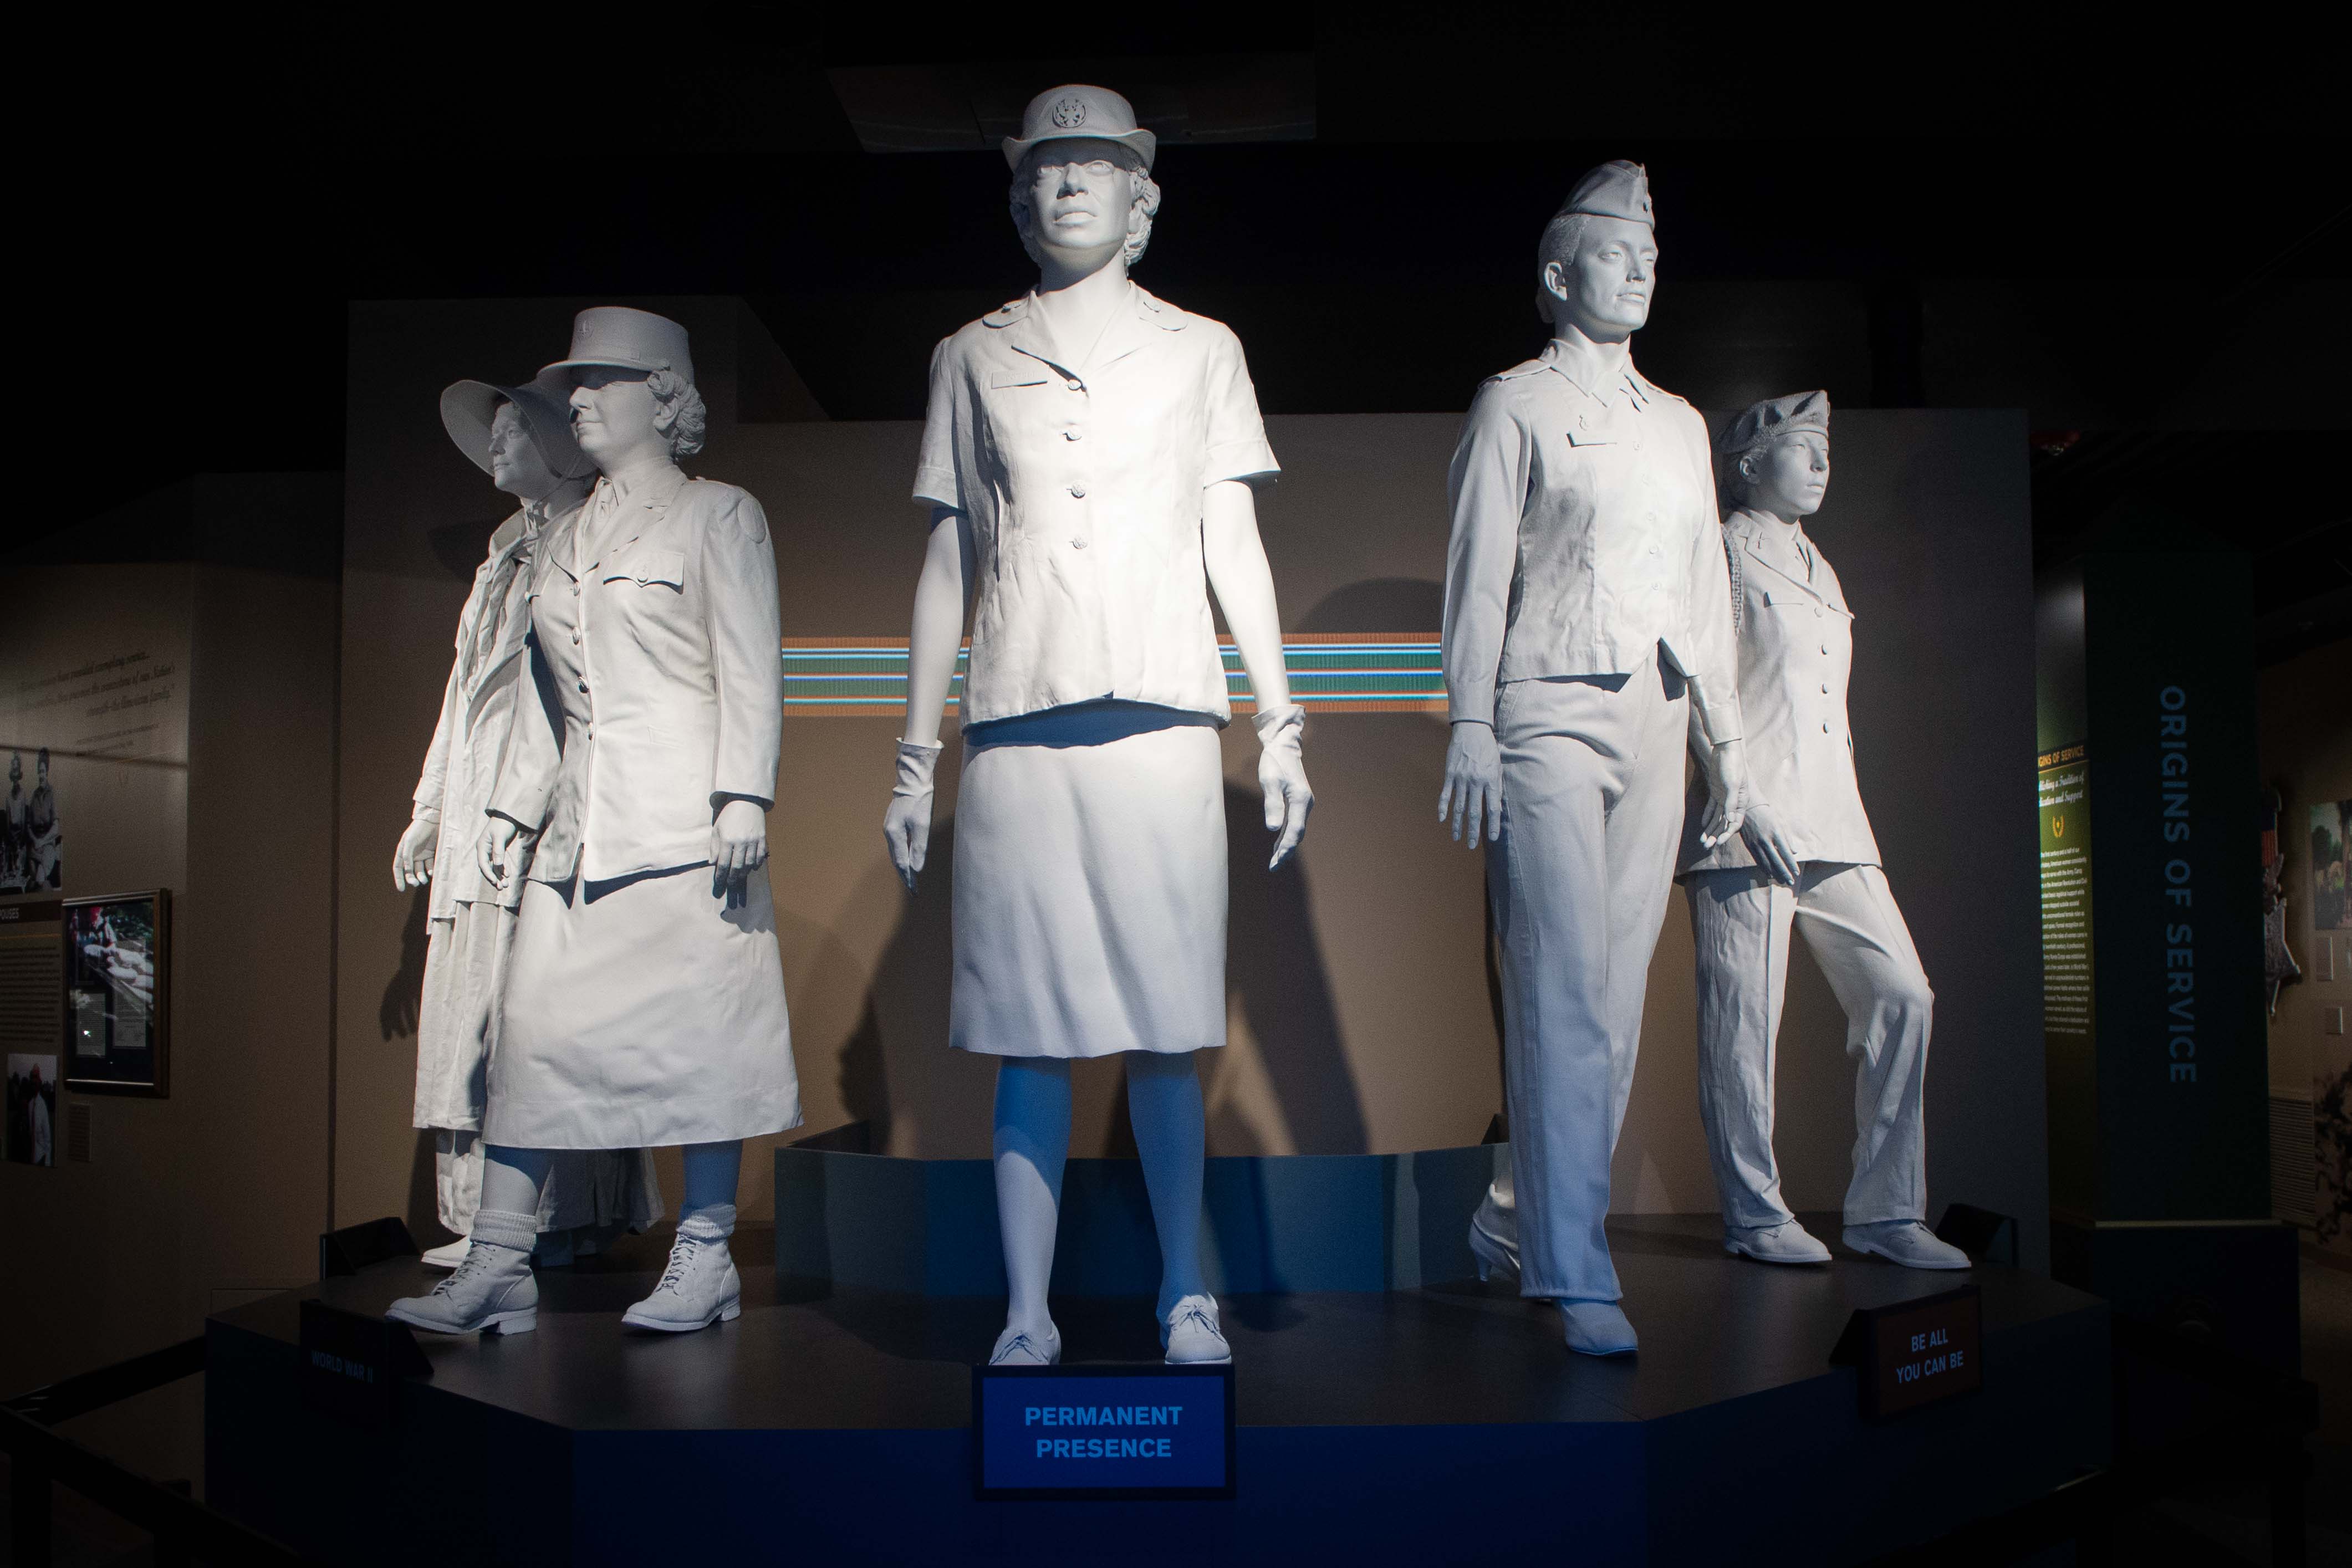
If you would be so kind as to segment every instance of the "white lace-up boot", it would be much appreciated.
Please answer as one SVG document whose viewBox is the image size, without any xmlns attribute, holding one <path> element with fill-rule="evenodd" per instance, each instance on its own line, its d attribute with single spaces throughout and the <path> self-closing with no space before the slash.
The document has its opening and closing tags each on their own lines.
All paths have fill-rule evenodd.
<svg viewBox="0 0 2352 1568">
<path fill-rule="evenodd" d="M 1165 1353 L 1164 1361 L 1171 1364 L 1221 1364 L 1232 1362 L 1232 1349 L 1221 1332 L 1218 1306 L 1211 1296 L 1193 1293 L 1181 1298 L 1162 1323 L 1160 1335 Z"/>
<path fill-rule="evenodd" d="M 623 1316 L 625 1326 L 675 1333 L 693 1332 L 719 1320 L 733 1320 L 740 1316 L 740 1279 L 727 1245 L 736 1219 L 736 1207 L 728 1203 L 701 1209 L 681 1221 L 667 1269 L 651 1296 L 633 1305 Z"/>
<path fill-rule="evenodd" d="M 483 1210 L 477 1214 L 467 1249 L 454 1270 L 425 1296 L 396 1300 L 384 1312 L 388 1318 L 430 1332 L 444 1333 L 521 1333 L 535 1330 L 539 1292 L 530 1264 L 536 1223 L 532 1216 Z"/>
</svg>

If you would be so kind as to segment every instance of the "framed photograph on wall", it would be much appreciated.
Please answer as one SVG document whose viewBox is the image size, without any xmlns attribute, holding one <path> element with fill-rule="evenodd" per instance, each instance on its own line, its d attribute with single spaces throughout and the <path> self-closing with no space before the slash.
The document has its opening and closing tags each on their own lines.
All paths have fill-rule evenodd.
<svg viewBox="0 0 2352 1568">
<path fill-rule="evenodd" d="M 67 1085 L 78 1091 L 167 1096 L 169 1059 L 170 891 L 157 891 L 64 901 L 65 1031 L 63 1072 Z"/>
</svg>

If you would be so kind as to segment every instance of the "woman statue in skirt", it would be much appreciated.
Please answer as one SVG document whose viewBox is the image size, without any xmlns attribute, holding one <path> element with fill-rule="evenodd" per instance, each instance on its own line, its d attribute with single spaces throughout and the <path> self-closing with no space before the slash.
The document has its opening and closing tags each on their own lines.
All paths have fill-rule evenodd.
<svg viewBox="0 0 2352 1568">
<path fill-rule="evenodd" d="M 1041 276 L 1034 292 L 960 329 L 936 350 L 915 498 L 932 508 L 929 543 L 914 604 L 907 728 L 885 831 L 896 867 L 911 889 L 928 848 L 940 721 L 971 599 L 972 646 L 961 711 L 964 749 L 955 843 L 951 1044 L 1000 1058 L 992 1146 L 1010 1308 L 992 1364 L 1054 1364 L 1062 1349 L 1045 1301 L 1071 1123 L 1071 1060 L 1125 1053 L 1131 1117 L 1163 1258 L 1157 1315 L 1169 1362 L 1231 1360 L 1199 1259 L 1204 1106 L 1192 1052 L 1225 1042 L 1226 848 L 1219 731 L 1232 716 L 1207 591 L 1215 591 L 1256 695 L 1266 828 L 1281 831 L 1270 865 L 1297 847 L 1312 802 L 1299 751 L 1303 712 L 1289 701 L 1273 584 L 1255 518 L 1253 485 L 1276 474 L 1237 340 L 1226 327 L 1160 302 L 1129 281 L 1160 199 L 1149 173 L 1156 142 L 1116 92 L 1074 85 L 1039 95 L 1007 152 L 1013 222 Z"/>
<path fill-rule="evenodd" d="M 601 475 L 583 509 L 545 534 L 530 595 L 535 701 L 522 702 L 505 766 L 492 792 L 478 859 L 492 885 L 509 880 L 523 840 L 534 840 L 488 1082 L 482 1197 L 466 1260 L 428 1296 L 394 1302 L 390 1316 L 437 1332 L 524 1332 L 535 1326 L 537 1294 L 529 1258 L 540 1196 L 558 1151 L 684 1145 L 684 1191 L 677 1242 L 656 1290 L 624 1315 L 632 1327 L 688 1332 L 740 1313 L 740 1278 L 729 1253 L 742 1139 L 798 1125 L 800 1111 L 766 864 L 765 812 L 773 802 L 782 707 L 775 561 L 761 507 L 740 487 L 686 477 L 675 460 L 700 450 L 705 423 L 683 327 L 644 311 L 598 307 L 577 317 L 567 372 L 575 437 Z"/>
<path fill-rule="evenodd" d="M 445 428 L 460 450 L 522 506 L 494 531 L 461 614 L 444 703 L 414 798 L 413 820 L 396 845 L 393 881 L 403 891 L 429 886 L 429 940 L 422 988 L 414 1125 L 435 1131 L 437 1217 L 458 1239 L 422 1256 L 428 1267 L 454 1270 L 466 1255 L 482 1181 L 481 1119 L 521 879 L 496 888 L 483 880 L 473 853 L 520 696 L 531 692 L 527 671 L 528 599 L 540 538 L 553 523 L 568 521 L 584 502 L 593 468 L 571 433 L 568 382 L 553 377 L 512 388 L 464 380 L 444 390 L 439 405 Z M 537 1261 L 560 1267 L 619 1228 L 641 1229 L 660 1212 L 658 1185 L 645 1150 L 571 1152 L 556 1159 L 539 1204 Z"/>
</svg>

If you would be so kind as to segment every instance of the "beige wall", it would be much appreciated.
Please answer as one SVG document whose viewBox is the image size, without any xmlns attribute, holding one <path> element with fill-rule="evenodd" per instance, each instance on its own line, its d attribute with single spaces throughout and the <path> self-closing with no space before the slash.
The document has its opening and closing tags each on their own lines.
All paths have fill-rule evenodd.
<svg viewBox="0 0 2352 1568">
<path fill-rule="evenodd" d="M 90 1116 L 89 1163 L 65 1162 L 49 1170 L 0 1164 L 0 1197 L 14 1271 L 0 1296 L 0 1388 L 12 1392 L 198 1333 L 205 1312 L 311 1279 L 326 1209 L 330 868 L 335 581 L 325 574 L 188 563 L 9 567 L 11 614 L 0 625 L 0 687 L 141 648 L 175 670 L 142 756 L 58 759 L 67 897 L 168 886 L 173 893 L 170 1097 L 64 1096 Z M 312 531 L 334 527 L 332 488 L 303 476 L 197 479 L 164 498 L 192 554 L 214 530 L 236 533 L 255 517 L 298 518 Z M 128 727 L 71 710 L 45 709 L 29 741 L 56 746 Z M 139 1463 L 141 1434 L 124 1427 L 118 1447 Z"/>
<path fill-rule="evenodd" d="M 1860 610 L 1853 707 L 1865 797 L 1940 1002 L 1930 1102 L 1932 1202 L 1963 1198 L 2020 1216 L 2035 1254 L 2044 1191 L 2032 834 L 2030 557 L 2021 423 L 2013 413 L 1841 413 L 1837 481 L 1816 532 Z M 1233 851 L 1232 1046 L 1204 1058 L 1214 1152 L 1379 1152 L 1475 1141 L 1499 1104 L 1499 1055 L 1485 971 L 1482 864 L 1447 841 L 1433 821 L 1445 735 L 1436 716 L 1318 715 L 1307 745 L 1319 807 L 1297 870 L 1265 875 L 1246 729 L 1225 737 Z M 431 1214 L 421 1140 L 407 1125 L 421 906 L 391 890 L 387 869 L 446 674 L 454 621 L 500 499 L 446 440 L 434 412 L 438 387 L 458 375 L 520 376 L 560 350 L 574 301 L 375 302 L 353 308 L 342 706 L 337 1218 Z M 866 1117 L 894 1152 L 939 1156 L 985 1153 L 992 1067 L 945 1049 L 948 918 L 945 837 L 918 895 L 899 893 L 879 841 L 895 720 L 796 718 L 786 726 L 772 864 L 808 1130 Z M 907 495 L 919 427 L 907 423 L 732 424 L 727 367 L 774 350 L 731 299 L 640 301 L 688 322 L 714 426 L 694 472 L 751 488 L 774 525 L 786 635 L 903 635 L 923 526 Z M 1285 477 L 1260 509 L 1288 630 L 1435 632 L 1445 528 L 1444 477 L 1458 413 L 1270 419 Z M 1620 1207 L 1704 1211 L 1716 1203 L 1696 1113 L 1690 944 L 1678 895 L 1659 944 L 1645 1048 L 1617 1166 Z M 1852 1136 L 1843 1021 L 1816 971 L 1793 965 L 1779 1098 L 1786 1188 L 1799 1207 L 1835 1207 Z M 1082 1152 L 1126 1147 L 1112 1063 L 1082 1073 L 1075 1146 Z M 744 1211 L 768 1213 L 768 1160 L 746 1158 Z M 940 826 L 951 833 L 955 767 L 942 768 Z"/>
</svg>

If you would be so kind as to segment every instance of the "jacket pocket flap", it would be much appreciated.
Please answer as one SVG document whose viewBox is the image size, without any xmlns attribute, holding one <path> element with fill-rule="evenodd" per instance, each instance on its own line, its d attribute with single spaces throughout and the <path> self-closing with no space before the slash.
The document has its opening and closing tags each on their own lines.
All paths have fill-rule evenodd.
<svg viewBox="0 0 2352 1568">
<path fill-rule="evenodd" d="M 1002 370 L 991 372 L 988 384 L 990 390 L 1045 385 L 1049 378 L 1041 368 Z"/>
<path fill-rule="evenodd" d="M 658 583 L 683 590 L 685 552 L 675 550 L 647 550 L 636 552 L 610 568 L 604 574 L 605 581 L 631 580 L 641 585 Z"/>
<path fill-rule="evenodd" d="M 1587 432 L 1571 429 L 1565 432 L 1568 443 L 1571 447 L 1580 449 L 1603 447 L 1617 444 L 1617 438 L 1612 434 L 1597 432 Z"/>
</svg>

